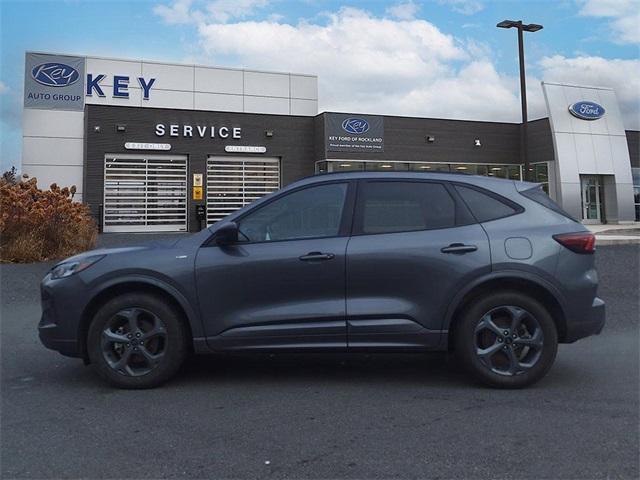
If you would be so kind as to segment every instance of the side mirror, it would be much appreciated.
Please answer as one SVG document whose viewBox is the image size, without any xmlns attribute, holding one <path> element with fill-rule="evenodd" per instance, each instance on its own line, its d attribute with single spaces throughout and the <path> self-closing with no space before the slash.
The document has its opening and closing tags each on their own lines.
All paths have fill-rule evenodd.
<svg viewBox="0 0 640 480">
<path fill-rule="evenodd" d="M 230 245 L 238 242 L 238 225 L 234 222 L 229 222 L 219 228 L 215 233 L 215 240 L 216 244 L 221 245 Z"/>
</svg>

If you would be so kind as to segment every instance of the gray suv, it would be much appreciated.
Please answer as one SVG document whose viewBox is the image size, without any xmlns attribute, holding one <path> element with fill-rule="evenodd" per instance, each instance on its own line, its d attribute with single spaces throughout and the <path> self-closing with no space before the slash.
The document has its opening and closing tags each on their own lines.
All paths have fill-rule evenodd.
<svg viewBox="0 0 640 480">
<path fill-rule="evenodd" d="M 57 264 L 42 281 L 42 317 L 38 330 L 44 346 L 93 364 L 100 375 L 119 388 L 146 388 L 160 385 L 175 374 L 189 353 L 236 352 L 335 351 L 451 351 L 476 380 L 495 387 L 522 388 L 542 378 L 552 366 L 558 346 L 601 331 L 605 322 L 604 302 L 597 297 L 598 276 L 594 268 L 594 236 L 557 206 L 538 184 L 454 174 L 396 172 L 327 174 L 304 179 L 264 197 L 201 232 L 164 243 L 90 251 Z"/>
</svg>

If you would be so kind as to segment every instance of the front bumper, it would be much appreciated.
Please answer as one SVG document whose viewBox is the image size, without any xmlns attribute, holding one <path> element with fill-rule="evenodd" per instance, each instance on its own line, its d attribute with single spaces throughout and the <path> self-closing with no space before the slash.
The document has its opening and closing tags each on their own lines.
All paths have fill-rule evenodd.
<svg viewBox="0 0 640 480">
<path fill-rule="evenodd" d="M 79 279 L 74 277 L 58 280 L 51 280 L 50 275 L 46 275 L 41 284 L 41 299 L 42 313 L 38 328 L 39 339 L 45 347 L 57 351 L 63 355 L 73 357 L 81 357 L 82 354 L 78 337 L 82 309 L 84 305 L 78 294 L 83 285 Z"/>
<path fill-rule="evenodd" d="M 582 315 L 578 318 L 567 319 L 566 334 L 563 343 L 571 343 L 588 336 L 600 334 L 604 327 L 605 323 L 605 304 L 602 299 L 595 297 L 590 308 L 586 309 Z"/>
<path fill-rule="evenodd" d="M 78 347 L 76 339 L 70 339 L 60 338 L 57 325 L 53 324 L 45 324 L 41 321 L 38 327 L 39 338 L 41 342 L 46 348 L 57 351 L 63 355 L 71 357 L 81 357 L 81 353 Z"/>
</svg>

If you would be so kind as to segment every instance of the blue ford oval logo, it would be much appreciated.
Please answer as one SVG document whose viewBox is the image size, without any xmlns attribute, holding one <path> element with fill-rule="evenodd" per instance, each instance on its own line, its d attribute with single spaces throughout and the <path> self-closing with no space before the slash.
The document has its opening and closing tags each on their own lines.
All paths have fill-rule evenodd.
<svg viewBox="0 0 640 480">
<path fill-rule="evenodd" d="M 75 83 L 79 80 L 79 72 L 74 68 L 65 64 L 55 62 L 39 64 L 33 68 L 31 73 L 34 80 L 43 85 L 54 87 L 63 87 L 71 85 Z"/>
<path fill-rule="evenodd" d="M 342 129 L 349 133 L 354 134 L 363 134 L 369 130 L 369 125 L 367 121 L 363 119 L 359 118 L 348 118 L 342 122 Z"/>
<path fill-rule="evenodd" d="M 605 113 L 605 109 L 600 105 L 594 102 L 584 101 L 579 101 L 569 106 L 569 110 L 571 114 L 578 118 L 586 120 L 595 120 L 601 118 Z"/>
</svg>

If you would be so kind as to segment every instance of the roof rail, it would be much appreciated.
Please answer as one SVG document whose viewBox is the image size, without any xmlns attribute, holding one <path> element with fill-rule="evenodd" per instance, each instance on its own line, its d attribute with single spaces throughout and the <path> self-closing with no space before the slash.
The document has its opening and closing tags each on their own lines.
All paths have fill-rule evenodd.
<svg viewBox="0 0 640 480">
<path fill-rule="evenodd" d="M 343 174 L 354 174 L 371 173 L 382 174 L 391 173 L 395 173 L 430 174 L 462 175 L 474 175 L 467 172 L 457 171 L 453 172 L 441 171 L 430 171 L 400 170 L 378 171 L 368 171 L 348 170 L 345 171 L 321 172 L 313 175 L 307 176 L 310 177 L 320 175 Z"/>
</svg>

